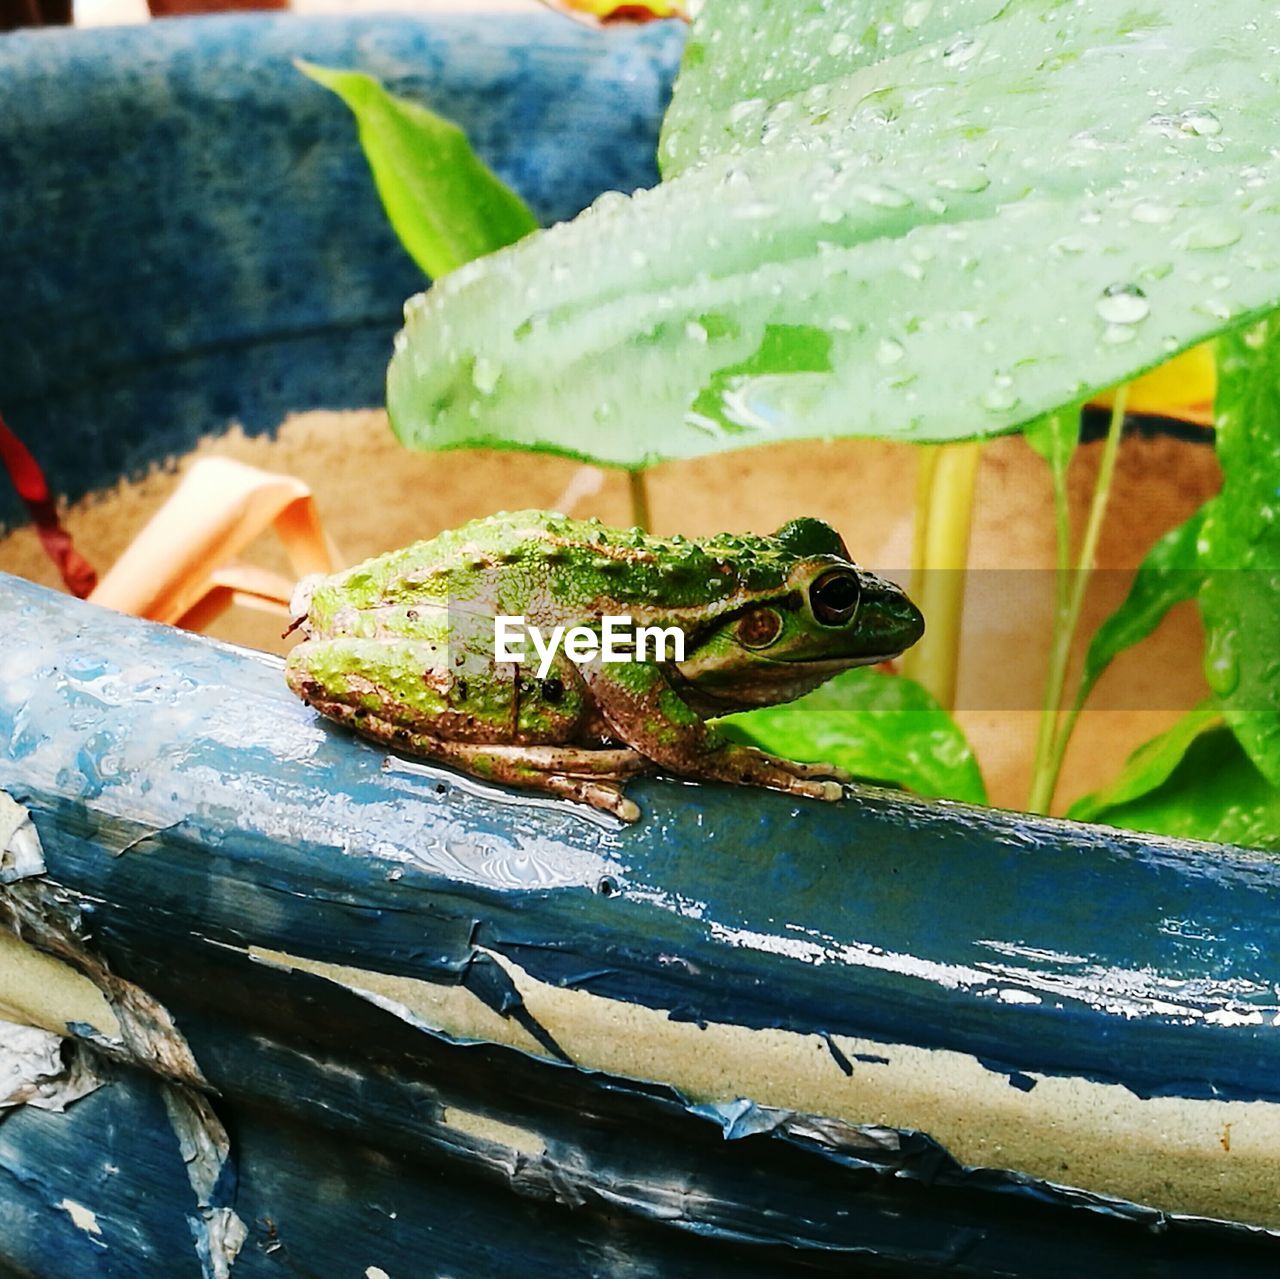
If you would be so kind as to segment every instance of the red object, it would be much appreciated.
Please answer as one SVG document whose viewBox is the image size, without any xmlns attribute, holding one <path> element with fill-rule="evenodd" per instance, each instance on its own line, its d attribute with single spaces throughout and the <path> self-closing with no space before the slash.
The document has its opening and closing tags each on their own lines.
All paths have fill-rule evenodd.
<svg viewBox="0 0 1280 1279">
<path fill-rule="evenodd" d="M 8 473 L 18 494 L 30 514 L 37 533 L 46 552 L 57 567 L 68 590 L 79 598 L 86 598 L 97 585 L 97 574 L 90 564 L 75 550 L 71 537 L 62 526 L 42 471 L 28 449 L 0 417 L 0 462 Z"/>
</svg>

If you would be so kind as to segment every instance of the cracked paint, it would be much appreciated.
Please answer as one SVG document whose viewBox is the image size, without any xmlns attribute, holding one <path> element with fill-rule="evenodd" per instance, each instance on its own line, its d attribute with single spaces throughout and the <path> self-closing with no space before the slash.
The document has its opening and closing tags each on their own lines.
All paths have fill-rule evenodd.
<svg viewBox="0 0 1280 1279">
<path fill-rule="evenodd" d="M 207 1097 L 188 1088 L 169 1084 L 164 1090 L 164 1103 L 179 1145 L 191 1187 L 196 1196 L 198 1213 L 188 1218 L 205 1279 L 229 1279 L 231 1270 L 248 1234 L 245 1224 L 226 1200 L 234 1198 L 234 1180 L 229 1136 Z"/>
<path fill-rule="evenodd" d="M 140 987 L 117 976 L 86 944 L 79 899 L 59 886 L 38 878 L 10 884 L 0 895 L 0 925 L 37 950 L 61 960 L 88 979 L 102 995 L 113 1014 L 115 1033 L 106 1039 L 93 1040 L 104 1052 L 154 1071 L 172 1080 L 208 1090 L 208 1085 L 187 1044 L 166 1009 Z M 79 1031 L 79 1019 L 68 1023 L 67 1030 Z"/>
</svg>

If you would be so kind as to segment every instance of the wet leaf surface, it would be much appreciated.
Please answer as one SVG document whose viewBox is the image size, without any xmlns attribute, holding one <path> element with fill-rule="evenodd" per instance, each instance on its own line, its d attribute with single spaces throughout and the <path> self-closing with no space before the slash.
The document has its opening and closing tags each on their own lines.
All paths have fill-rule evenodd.
<svg viewBox="0 0 1280 1279">
<path fill-rule="evenodd" d="M 1274 151 L 1274 122 L 1280 115 L 1280 14 L 1244 0 L 1207 7 L 1190 0 L 1137 9 L 1126 2 L 1005 6 L 992 0 L 815 6 L 795 0 L 742 10 L 732 0 L 708 0 L 696 21 L 661 148 L 668 181 L 648 193 L 604 195 L 588 213 L 463 270 L 410 305 L 404 338 L 389 373 L 389 406 L 397 434 L 416 448 L 487 444 L 543 448 L 630 466 L 786 438 L 861 435 L 940 441 L 1005 432 L 1129 378 L 1280 304 L 1280 161 Z M 776 339 L 805 332 L 804 344 Z"/>
</svg>

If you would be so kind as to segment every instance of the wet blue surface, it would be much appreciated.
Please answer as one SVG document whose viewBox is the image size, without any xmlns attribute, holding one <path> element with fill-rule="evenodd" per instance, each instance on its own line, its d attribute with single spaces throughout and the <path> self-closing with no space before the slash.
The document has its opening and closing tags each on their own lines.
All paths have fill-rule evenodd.
<svg viewBox="0 0 1280 1279">
<path fill-rule="evenodd" d="M 251 433 L 273 430 L 290 410 L 378 406 L 402 302 L 424 282 L 386 224 L 346 106 L 292 68 L 293 57 L 365 70 L 461 124 L 482 156 L 526 197 L 543 223 L 572 216 L 602 191 L 652 185 L 657 179 L 653 145 L 683 39 L 678 25 L 594 35 L 577 24 L 537 13 L 483 19 L 223 17 L 112 29 L 21 33 L 0 38 L 0 412 L 32 448 L 56 492 L 69 498 L 190 449 L 199 437 L 239 421 Z M 0 482 L 0 526 L 23 519 L 7 483 Z"/>
<path fill-rule="evenodd" d="M 964 1051 L 1012 1072 L 1083 1075 L 1148 1095 L 1280 1100 L 1280 1002 L 1280 860 L 1248 852 L 1205 851 L 1075 823 L 1041 821 L 979 808 L 913 801 L 867 787 L 839 805 L 789 800 L 763 792 L 662 780 L 631 786 L 646 818 L 631 828 L 583 807 L 524 796 L 395 756 L 328 725 L 288 694 L 277 661 L 80 605 L 7 577 L 0 588 L 0 609 L 42 637 L 39 647 L 10 655 L 0 703 L 1 787 L 53 821 L 44 842 L 80 892 L 135 904 L 127 915 L 103 915 L 98 926 L 135 948 L 158 928 L 420 977 L 503 993 L 503 976 L 480 959 L 482 949 L 506 955 L 539 980 L 665 1010 L 680 1019 L 881 1039 Z M 305 885 L 306 910 L 287 909 L 296 886 Z"/>
</svg>

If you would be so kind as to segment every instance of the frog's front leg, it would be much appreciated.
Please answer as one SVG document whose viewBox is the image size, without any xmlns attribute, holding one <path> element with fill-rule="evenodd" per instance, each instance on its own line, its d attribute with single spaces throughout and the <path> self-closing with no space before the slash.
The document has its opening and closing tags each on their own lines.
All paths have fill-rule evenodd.
<svg viewBox="0 0 1280 1279">
<path fill-rule="evenodd" d="M 684 777 L 753 785 L 831 802 L 843 797 L 841 782 L 850 780 L 847 774 L 833 766 L 801 763 L 773 756 L 756 748 L 735 743 L 704 722 L 671 687 L 660 667 L 641 663 L 611 664 L 589 663 L 581 669 L 599 711 L 615 735 L 659 765 Z"/>
</svg>

